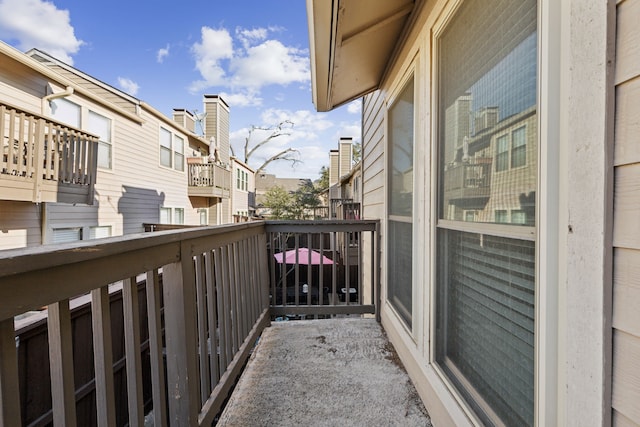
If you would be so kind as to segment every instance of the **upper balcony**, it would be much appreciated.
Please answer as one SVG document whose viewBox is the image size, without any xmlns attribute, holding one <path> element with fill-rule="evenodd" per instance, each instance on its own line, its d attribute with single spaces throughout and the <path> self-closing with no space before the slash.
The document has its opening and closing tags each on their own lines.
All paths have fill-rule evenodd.
<svg viewBox="0 0 640 427">
<path fill-rule="evenodd" d="M 188 195 L 198 197 L 207 197 L 230 198 L 231 171 L 220 164 L 214 163 L 202 163 L 202 158 L 190 158 L 188 161 Z"/>
<path fill-rule="evenodd" d="M 444 174 L 444 196 L 448 203 L 462 206 L 468 209 L 474 208 L 478 209 L 483 208 L 486 204 L 490 196 L 491 184 L 491 171 L 492 163 L 490 158 L 486 159 L 478 159 L 471 163 L 463 163 L 448 167 Z"/>
<path fill-rule="evenodd" d="M 2 251 L 0 261 L 0 425 L 99 425 L 142 425 L 147 414 L 153 413 L 155 425 L 213 425 L 258 339 L 272 320 L 317 319 L 348 315 L 352 319 L 364 315 L 379 316 L 379 223 L 375 221 L 261 221 L 221 226 L 172 230 L 57 245 Z M 337 347 L 353 353 L 353 334 L 321 337 L 313 326 L 303 346 L 311 340 L 321 346 L 336 337 L 339 346 L 323 348 L 328 357 L 335 357 Z M 368 334 L 360 345 L 373 345 Z M 377 352 L 389 345 L 376 341 Z M 353 387 L 342 389 L 346 399 Z M 313 373 L 313 366 L 301 371 Z"/>
<path fill-rule="evenodd" d="M 0 198 L 4 200 L 34 202 L 55 202 L 93 204 L 97 165 L 97 152 L 98 138 L 83 131 L 4 103 L 0 103 Z"/>
</svg>

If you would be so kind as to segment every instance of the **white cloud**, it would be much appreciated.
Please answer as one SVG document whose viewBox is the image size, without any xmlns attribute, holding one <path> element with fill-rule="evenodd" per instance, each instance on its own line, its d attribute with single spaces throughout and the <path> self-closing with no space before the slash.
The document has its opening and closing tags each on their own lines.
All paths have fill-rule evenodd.
<svg viewBox="0 0 640 427">
<path fill-rule="evenodd" d="M 231 93 L 221 92 L 220 95 L 229 105 L 233 105 L 235 107 L 256 107 L 262 105 L 263 99 L 254 91 L 246 91 L 242 92 Z"/>
<path fill-rule="evenodd" d="M 193 44 L 191 49 L 196 61 L 196 68 L 200 73 L 203 79 L 192 83 L 189 90 L 193 93 L 197 93 L 213 86 L 224 86 L 226 81 L 226 75 L 222 61 L 233 57 L 232 37 L 226 29 L 215 30 L 208 27 L 202 27 L 201 32 L 201 41 Z"/>
<path fill-rule="evenodd" d="M 361 113 L 362 105 L 362 101 L 360 100 L 355 100 L 357 101 L 353 101 L 347 105 L 347 109 L 348 113 L 355 114 L 359 114 Z"/>
<path fill-rule="evenodd" d="M 157 51 L 157 62 L 159 63 L 163 63 L 164 59 L 168 56 L 170 52 L 170 47 L 168 43 L 165 48 L 162 48 Z"/>
<path fill-rule="evenodd" d="M 26 51 L 32 48 L 38 48 L 63 61 L 72 65 L 73 61 L 71 55 L 76 54 L 84 42 L 76 38 L 68 10 L 59 9 L 51 2 L 39 0 L 1 0 L 0 5 L 0 39 L 9 41 L 15 40 L 19 49 Z"/>
<path fill-rule="evenodd" d="M 235 97 L 257 99 L 262 88 L 269 85 L 287 85 L 294 82 L 305 83 L 310 81 L 309 63 L 307 50 L 286 46 L 276 39 L 269 39 L 269 34 L 282 30 L 276 27 L 270 28 L 236 29 L 235 36 L 241 47 L 234 49 L 232 37 L 226 29 L 214 30 L 203 26 L 201 41 L 194 44 L 191 50 L 196 63 L 196 68 L 203 78 L 192 83 L 189 90 L 194 94 L 216 86 L 229 88 Z M 256 105 L 246 102 L 242 105 Z"/>
<path fill-rule="evenodd" d="M 231 63 L 231 69 L 233 73 L 232 85 L 236 87 L 249 87 L 260 88 L 267 85 L 274 84 L 285 85 L 295 82 L 305 82 L 309 80 L 309 61 L 305 51 L 291 47 L 284 46 L 279 40 L 267 40 L 260 44 L 246 49 L 243 55 L 234 57 Z"/>
<path fill-rule="evenodd" d="M 137 95 L 139 89 L 139 85 L 130 79 L 128 78 L 118 77 L 118 84 L 122 90 L 129 94 L 133 96 Z"/>
</svg>

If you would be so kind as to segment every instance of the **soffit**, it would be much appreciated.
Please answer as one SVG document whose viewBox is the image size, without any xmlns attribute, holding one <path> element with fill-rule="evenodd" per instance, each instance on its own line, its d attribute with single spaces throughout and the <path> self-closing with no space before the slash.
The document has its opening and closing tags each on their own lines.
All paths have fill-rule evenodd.
<svg viewBox="0 0 640 427">
<path fill-rule="evenodd" d="M 312 69 L 313 96 L 316 107 L 319 111 L 327 111 L 378 88 L 387 66 L 414 6 L 415 0 L 331 0 L 307 0 Z"/>
</svg>

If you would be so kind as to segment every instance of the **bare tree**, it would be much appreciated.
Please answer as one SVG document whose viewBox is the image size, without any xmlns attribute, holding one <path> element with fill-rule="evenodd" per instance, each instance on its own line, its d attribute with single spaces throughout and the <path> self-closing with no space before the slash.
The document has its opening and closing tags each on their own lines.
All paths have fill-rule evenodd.
<svg viewBox="0 0 640 427">
<path fill-rule="evenodd" d="M 290 135 L 291 133 L 286 130 L 293 127 L 294 123 L 289 120 L 285 120 L 272 127 L 261 127 L 252 125 L 245 140 L 243 148 L 244 154 L 244 163 L 248 164 L 249 160 L 256 151 L 278 137 Z M 266 166 L 275 161 L 280 160 L 290 161 L 293 166 L 301 162 L 298 158 L 299 151 L 292 148 L 286 148 L 265 160 L 262 165 L 257 168 L 255 173 L 258 174 L 264 170 Z M 256 130 L 272 132 L 265 138 L 252 147 L 250 145 L 253 134 Z M 232 154 L 236 156 L 232 146 L 231 147 Z"/>
</svg>

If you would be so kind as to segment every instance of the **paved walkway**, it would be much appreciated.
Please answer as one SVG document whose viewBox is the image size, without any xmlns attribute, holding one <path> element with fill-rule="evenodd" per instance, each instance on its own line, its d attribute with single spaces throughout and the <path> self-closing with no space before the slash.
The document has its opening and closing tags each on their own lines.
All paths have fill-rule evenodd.
<svg viewBox="0 0 640 427">
<path fill-rule="evenodd" d="M 217 425 L 223 426 L 431 426 L 427 412 L 380 326 L 374 319 L 340 318 L 341 319 L 275 322 L 265 330 Z"/>
</svg>

